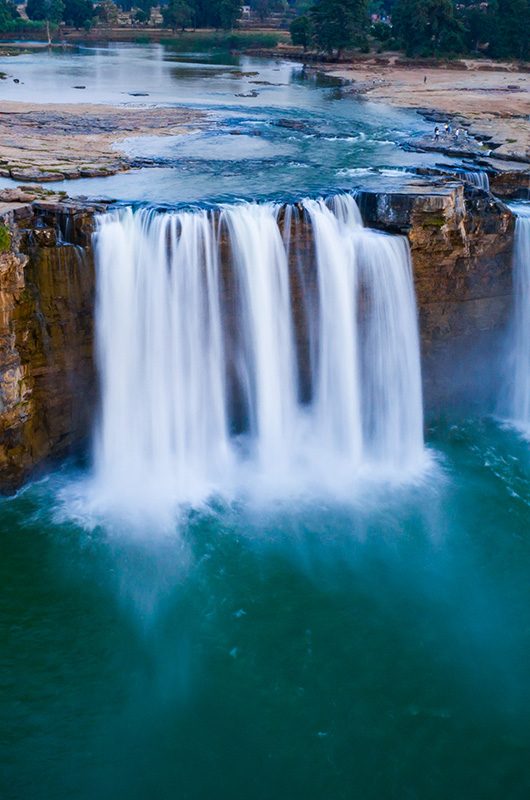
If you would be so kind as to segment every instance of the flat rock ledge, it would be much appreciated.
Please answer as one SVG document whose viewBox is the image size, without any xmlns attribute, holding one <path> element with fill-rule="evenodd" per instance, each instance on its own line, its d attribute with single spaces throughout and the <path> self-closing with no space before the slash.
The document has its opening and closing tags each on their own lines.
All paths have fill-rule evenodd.
<svg viewBox="0 0 530 800">
<path fill-rule="evenodd" d="M 120 143 L 129 138 L 144 136 L 175 136 L 192 132 L 205 123 L 206 115 L 199 111 L 189 109 L 127 106 L 119 107 L 92 105 L 58 105 L 42 107 L 35 104 L 15 103 L 4 103 L 0 115 L 0 177 L 7 177 L 18 181 L 43 183 L 82 178 L 105 177 L 132 168 L 134 161 L 120 149 Z"/>
</svg>

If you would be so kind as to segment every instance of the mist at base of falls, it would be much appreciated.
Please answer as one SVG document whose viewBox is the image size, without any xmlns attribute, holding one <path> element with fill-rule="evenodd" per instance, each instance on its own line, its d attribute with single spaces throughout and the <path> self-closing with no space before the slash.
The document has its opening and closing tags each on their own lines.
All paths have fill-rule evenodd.
<svg viewBox="0 0 530 800">
<path fill-rule="evenodd" d="M 330 496 L 343 500 L 352 499 L 361 483 L 385 480 L 399 483 L 421 473 L 428 461 L 424 447 L 418 328 L 409 251 L 405 238 L 365 230 L 354 198 L 344 194 L 328 201 L 306 200 L 299 206 L 248 204 L 225 206 L 219 211 L 161 213 L 151 210 L 122 209 L 100 218 L 96 236 L 97 290 L 96 332 L 101 388 L 101 410 L 95 433 L 94 474 L 90 492 L 95 512 L 170 514 L 181 504 L 196 505 L 218 496 L 228 499 L 244 496 L 266 501 L 278 497 Z"/>
<path fill-rule="evenodd" d="M 120 535 L 104 525 L 89 533 L 74 522 L 68 506 L 59 520 L 55 491 L 77 477 L 67 468 L 2 503 L 1 618 L 8 632 L 0 665 L 0 698 L 6 711 L 0 783 L 4 800 L 74 797 L 78 800 L 145 800 L 174 797 L 267 800 L 271 798 L 349 798 L 353 792 L 364 800 L 379 800 L 406 793 L 426 800 L 467 799 L 470 785 L 478 798 L 527 798 L 530 641 L 529 525 L 530 461 L 526 441 L 492 423 L 473 421 L 431 429 L 427 442 L 441 454 L 444 479 L 425 480 L 423 485 L 366 493 L 361 508 L 316 501 L 309 507 L 276 503 L 255 512 L 238 504 L 231 508 L 191 511 L 175 536 L 158 537 L 147 523 L 137 537 L 128 525 Z"/>
</svg>

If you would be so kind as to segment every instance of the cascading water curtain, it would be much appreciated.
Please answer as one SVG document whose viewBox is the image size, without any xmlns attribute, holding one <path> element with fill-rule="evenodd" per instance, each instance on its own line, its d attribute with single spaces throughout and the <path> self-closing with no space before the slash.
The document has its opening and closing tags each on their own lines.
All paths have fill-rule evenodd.
<svg viewBox="0 0 530 800">
<path fill-rule="evenodd" d="M 96 474 L 111 497 L 133 505 L 141 497 L 151 497 L 154 504 L 164 501 L 197 503 L 215 494 L 235 494 L 253 485 L 280 492 L 333 491 L 334 483 L 353 486 L 364 470 L 395 474 L 419 469 L 424 455 L 420 364 L 416 309 L 408 247 L 404 239 L 364 229 L 355 199 L 345 194 L 328 202 L 307 200 L 297 209 L 270 204 L 229 205 L 217 213 L 203 211 L 171 213 L 122 210 L 100 217 L 96 236 L 97 276 L 97 342 L 101 389 L 101 414 L 95 441 Z"/>
<path fill-rule="evenodd" d="M 101 218 L 96 240 L 97 266 L 97 342 L 102 394 L 101 420 L 96 440 L 96 466 L 109 490 L 134 502 L 137 493 L 195 501 L 214 491 L 230 465 L 231 451 L 226 410 L 223 338 L 220 304 L 218 247 L 213 217 L 205 212 L 173 215 L 126 210 Z"/>
<path fill-rule="evenodd" d="M 514 308 L 514 342 L 513 361 L 514 365 L 510 415 L 514 422 L 526 435 L 530 435 L 530 205 L 520 205 L 513 207 L 517 215 L 516 224 L 513 266 Z"/>
</svg>

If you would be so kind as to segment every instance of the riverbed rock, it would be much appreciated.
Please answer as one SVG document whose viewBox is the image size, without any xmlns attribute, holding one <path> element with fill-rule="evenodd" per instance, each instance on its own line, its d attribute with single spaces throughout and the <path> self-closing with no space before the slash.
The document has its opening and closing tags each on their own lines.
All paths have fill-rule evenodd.
<svg viewBox="0 0 530 800">
<path fill-rule="evenodd" d="M 0 202 L 11 203 L 30 203 L 36 198 L 36 194 L 25 191 L 20 186 L 15 188 L 10 188 L 0 191 Z"/>
<path fill-rule="evenodd" d="M 530 169 L 518 170 L 511 170 L 501 171 L 495 170 L 490 173 L 490 187 L 492 192 L 497 196 L 508 199 L 530 199 Z"/>
<path fill-rule="evenodd" d="M 10 170 L 10 175 L 13 180 L 27 181 L 48 182 L 64 180 L 64 174 L 58 171 L 52 172 L 37 168 L 14 168 Z"/>
<path fill-rule="evenodd" d="M 78 172 L 79 176 L 83 178 L 106 177 L 116 173 L 118 170 L 112 167 L 110 168 L 94 168 L 82 167 Z"/>
</svg>

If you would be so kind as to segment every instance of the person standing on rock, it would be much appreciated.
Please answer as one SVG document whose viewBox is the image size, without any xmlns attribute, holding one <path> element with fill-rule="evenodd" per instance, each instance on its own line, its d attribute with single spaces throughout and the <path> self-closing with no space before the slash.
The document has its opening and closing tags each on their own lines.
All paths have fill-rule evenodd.
<svg viewBox="0 0 530 800">
<path fill-rule="evenodd" d="M 439 139 L 439 127 L 437 126 L 435 126 L 434 131 L 434 140 L 437 142 Z"/>
</svg>

